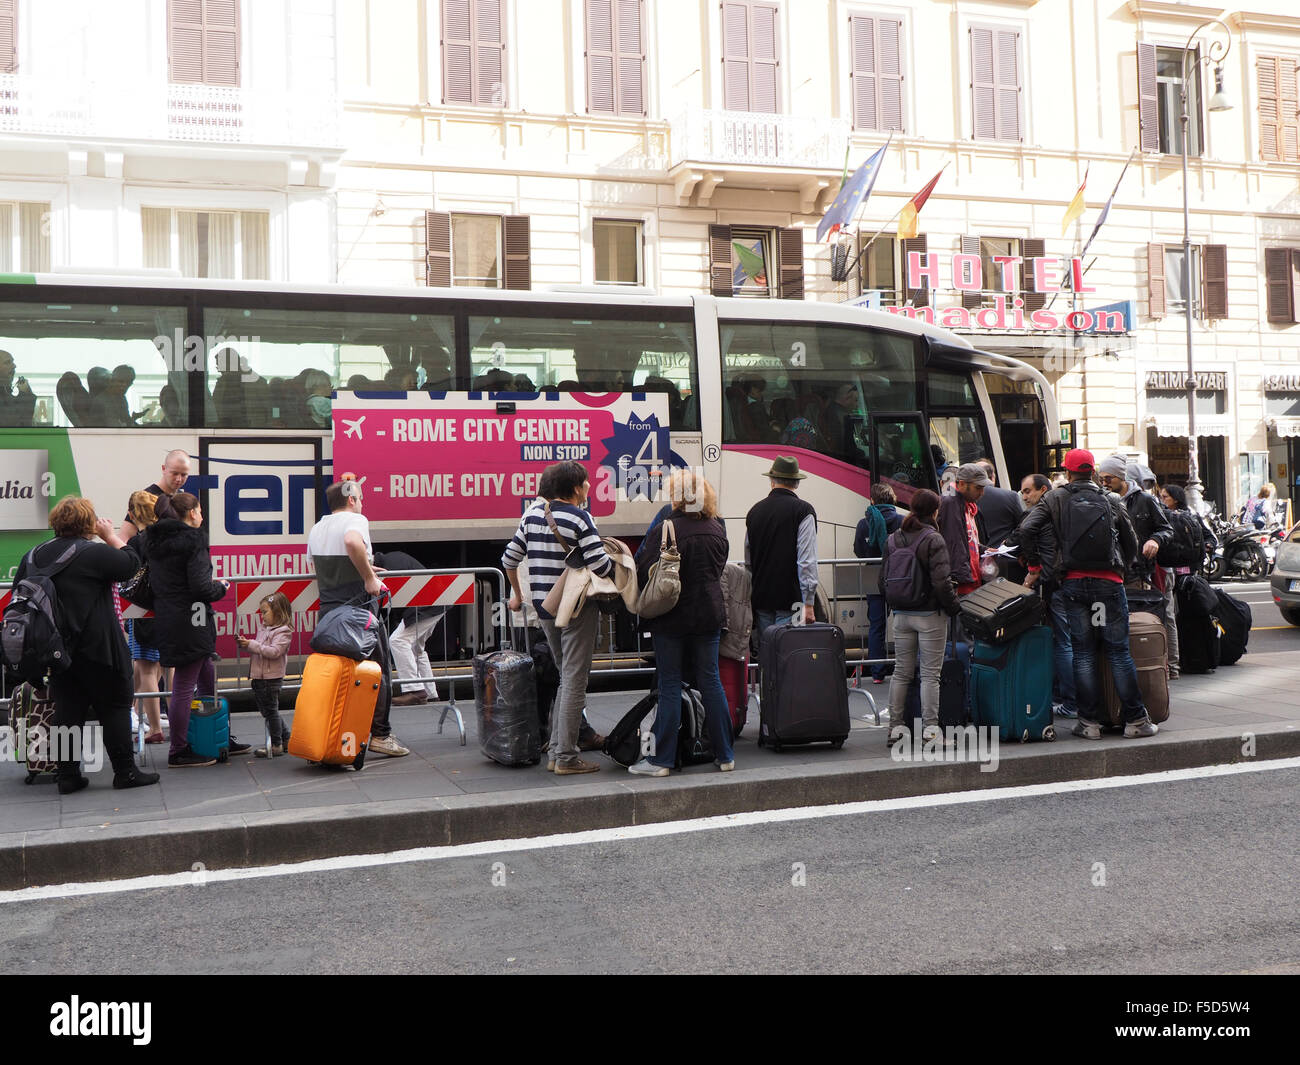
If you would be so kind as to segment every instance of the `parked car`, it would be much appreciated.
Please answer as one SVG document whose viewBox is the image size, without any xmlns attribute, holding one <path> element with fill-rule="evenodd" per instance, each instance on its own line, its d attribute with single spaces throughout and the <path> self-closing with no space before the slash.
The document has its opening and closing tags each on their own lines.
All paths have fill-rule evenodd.
<svg viewBox="0 0 1300 1065">
<path fill-rule="evenodd" d="M 1283 541 L 1277 545 L 1276 558 L 1271 580 L 1273 598 L 1286 622 L 1300 627 L 1300 521 L 1289 530 Z"/>
</svg>

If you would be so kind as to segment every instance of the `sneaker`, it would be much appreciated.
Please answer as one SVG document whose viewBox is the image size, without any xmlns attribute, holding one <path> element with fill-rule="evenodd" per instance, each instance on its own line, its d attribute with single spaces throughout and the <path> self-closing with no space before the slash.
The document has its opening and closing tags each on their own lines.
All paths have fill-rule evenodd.
<svg viewBox="0 0 1300 1065">
<path fill-rule="evenodd" d="M 369 753 L 384 755 L 390 757 L 401 757 L 409 754 L 410 750 L 400 743 L 395 737 L 391 735 L 380 737 L 372 737 L 368 749 Z"/>
<path fill-rule="evenodd" d="M 1076 709 L 1065 703 L 1053 703 L 1053 714 L 1058 717 L 1074 719 L 1078 716 Z"/>
<path fill-rule="evenodd" d="M 205 758 L 197 755 L 193 752 L 191 747 L 188 746 L 181 751 L 168 756 L 168 768 L 200 767 L 216 765 L 216 758 Z"/>
<path fill-rule="evenodd" d="M 632 774 L 656 777 L 666 777 L 670 775 L 670 769 L 667 767 L 657 766 L 643 758 L 639 761 L 628 767 L 628 771 Z"/>
<path fill-rule="evenodd" d="M 734 771 L 735 767 L 734 759 L 726 762 L 715 761 L 715 763 L 721 772 L 729 772 Z"/>
<path fill-rule="evenodd" d="M 572 763 L 565 765 L 557 764 L 554 771 L 556 775 L 570 775 L 592 773 L 599 771 L 600 767 L 599 765 L 587 762 L 577 759 Z"/>
<path fill-rule="evenodd" d="M 1080 719 L 1070 733 L 1074 736 L 1091 740 L 1099 740 L 1103 737 L 1100 726 L 1094 723 L 1090 723 Z"/>
<path fill-rule="evenodd" d="M 252 750 L 251 744 L 239 743 L 233 735 L 229 736 L 228 754 L 232 756 L 246 754 Z"/>
<path fill-rule="evenodd" d="M 284 755 L 284 746 L 272 744 L 270 748 L 270 757 L 276 757 Z M 254 754 L 258 757 L 268 757 L 268 750 L 264 747 L 259 747 L 254 750 Z"/>
<path fill-rule="evenodd" d="M 1170 666 L 1168 672 L 1168 679 L 1178 679 L 1180 676 L 1180 669 Z"/>
<path fill-rule="evenodd" d="M 1144 738 L 1156 735 L 1159 730 L 1156 724 L 1147 717 L 1137 721 L 1126 724 L 1123 735 L 1127 738 Z"/>
<path fill-rule="evenodd" d="M 899 726 L 891 728 L 887 737 L 887 748 L 891 748 L 898 743 L 907 739 L 910 735 L 910 731 L 904 726 Z"/>
<path fill-rule="evenodd" d="M 936 741 L 942 744 L 944 740 L 944 735 L 942 729 L 938 726 L 925 726 L 922 731 L 922 741 L 924 745 Z"/>
</svg>

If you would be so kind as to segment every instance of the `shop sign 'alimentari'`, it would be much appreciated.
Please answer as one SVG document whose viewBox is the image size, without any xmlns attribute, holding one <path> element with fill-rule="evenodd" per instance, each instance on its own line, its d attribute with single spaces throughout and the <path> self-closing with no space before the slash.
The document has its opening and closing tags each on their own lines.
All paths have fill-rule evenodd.
<svg viewBox="0 0 1300 1065">
<path fill-rule="evenodd" d="M 1033 294 L 1091 294 L 1097 290 L 1085 284 L 1082 258 L 1034 257 L 995 255 L 990 258 L 996 276 L 985 279 L 982 257 L 974 254 L 957 254 L 950 256 L 949 291 L 990 294 L 991 306 L 973 310 L 963 306 L 942 307 L 886 307 L 887 312 L 958 330 L 972 329 L 1053 331 L 1063 329 L 1073 332 L 1120 333 L 1127 331 L 1125 316 L 1121 310 L 1102 308 L 1097 310 L 1042 307 L 1028 310 L 1018 283 L 1022 266 L 1031 282 Z M 940 255 L 909 251 L 907 258 L 907 288 L 913 291 L 922 289 L 941 290 Z"/>
</svg>

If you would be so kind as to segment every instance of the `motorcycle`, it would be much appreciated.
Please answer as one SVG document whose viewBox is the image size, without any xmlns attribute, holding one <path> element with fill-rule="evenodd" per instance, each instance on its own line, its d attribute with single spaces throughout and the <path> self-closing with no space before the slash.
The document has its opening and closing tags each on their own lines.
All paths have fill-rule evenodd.
<svg viewBox="0 0 1300 1065">
<path fill-rule="evenodd" d="M 1210 580 L 1236 577 L 1243 580 L 1263 580 L 1271 572 L 1275 555 L 1275 546 L 1272 533 L 1256 529 L 1253 525 L 1244 525 L 1221 522 L 1216 530 L 1218 543 L 1207 563 L 1205 576 Z"/>
</svg>

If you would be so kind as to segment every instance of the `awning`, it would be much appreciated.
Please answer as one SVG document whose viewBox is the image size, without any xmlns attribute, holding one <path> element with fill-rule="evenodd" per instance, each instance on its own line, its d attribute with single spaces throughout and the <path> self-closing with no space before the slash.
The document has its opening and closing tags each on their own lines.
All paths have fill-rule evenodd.
<svg viewBox="0 0 1300 1065">
<path fill-rule="evenodd" d="M 1188 420 L 1186 416 L 1158 414 L 1148 416 L 1144 424 L 1148 427 L 1155 427 L 1159 437 L 1188 437 Z M 1233 424 L 1231 417 L 1197 417 L 1196 422 L 1196 433 L 1198 437 L 1227 437 L 1231 435 Z"/>
<path fill-rule="evenodd" d="M 1300 417 L 1288 416 L 1273 416 L 1266 419 L 1267 427 L 1280 437 L 1300 437 Z"/>
</svg>

